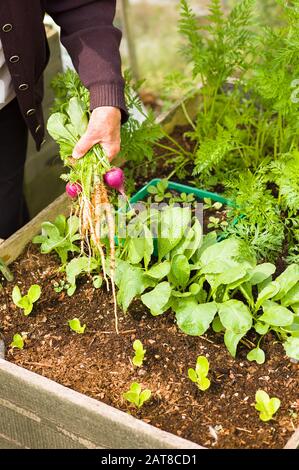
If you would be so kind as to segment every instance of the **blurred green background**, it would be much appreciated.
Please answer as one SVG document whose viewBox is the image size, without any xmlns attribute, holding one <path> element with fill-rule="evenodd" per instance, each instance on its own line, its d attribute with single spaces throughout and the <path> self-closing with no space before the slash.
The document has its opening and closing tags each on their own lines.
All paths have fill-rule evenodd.
<svg viewBox="0 0 299 470">
<path fill-rule="evenodd" d="M 138 74 L 140 79 L 145 79 L 142 89 L 142 97 L 145 103 L 153 106 L 158 113 L 167 102 L 164 82 L 165 76 L 176 70 L 188 74 L 188 67 L 182 56 L 178 52 L 182 41 L 178 33 L 179 6 L 180 0 L 124 0 L 127 5 L 127 16 L 130 31 L 131 41 L 135 50 Z M 259 18 L 259 24 L 275 24 L 281 22 L 280 8 L 276 0 L 256 0 L 256 13 Z M 204 22 L 208 12 L 209 0 L 188 0 L 198 18 L 198 22 Z M 130 67 L 130 61 L 128 55 L 128 43 L 125 38 L 122 42 L 121 49 L 124 67 Z M 122 0 L 118 0 L 118 6 L 116 23 L 120 28 L 124 29 L 123 21 Z M 228 12 L 239 0 L 222 0 L 223 8 Z M 175 95 L 169 97 L 175 99 Z"/>
</svg>

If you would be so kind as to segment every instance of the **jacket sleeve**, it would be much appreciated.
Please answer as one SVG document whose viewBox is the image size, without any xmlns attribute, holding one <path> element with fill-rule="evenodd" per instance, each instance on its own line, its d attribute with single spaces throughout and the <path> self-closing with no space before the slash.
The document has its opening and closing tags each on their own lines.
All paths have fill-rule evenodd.
<svg viewBox="0 0 299 470">
<path fill-rule="evenodd" d="M 61 41 L 69 53 L 73 63 L 83 83 L 90 91 L 91 109 L 101 106 L 112 106 L 120 108 L 122 115 L 122 122 L 126 121 L 128 117 L 124 95 L 124 82 L 121 72 L 121 62 L 119 48 L 122 32 L 112 25 L 115 14 L 116 0 L 45 0 L 45 8 L 47 12 L 61 28 Z"/>
</svg>

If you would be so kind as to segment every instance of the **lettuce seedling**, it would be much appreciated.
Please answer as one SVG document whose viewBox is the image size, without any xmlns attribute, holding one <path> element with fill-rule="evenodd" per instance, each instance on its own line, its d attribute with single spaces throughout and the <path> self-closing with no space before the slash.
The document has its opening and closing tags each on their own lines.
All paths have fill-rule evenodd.
<svg viewBox="0 0 299 470">
<path fill-rule="evenodd" d="M 135 356 L 134 356 L 132 361 L 135 366 L 137 367 L 141 367 L 143 364 L 144 359 L 146 351 L 146 349 L 144 349 L 141 341 L 139 340 L 135 340 L 133 344 L 133 348 L 135 352 Z"/>
<path fill-rule="evenodd" d="M 207 390 L 210 386 L 210 381 L 207 377 L 207 376 L 209 369 L 209 362 L 207 358 L 203 356 L 199 356 L 197 359 L 195 371 L 193 368 L 189 368 L 188 371 L 188 376 L 191 381 L 195 383 L 201 391 L 203 391 Z"/>
<path fill-rule="evenodd" d="M 259 418 L 263 421 L 265 422 L 270 420 L 273 419 L 273 415 L 276 413 L 279 408 L 281 403 L 279 399 L 275 397 L 274 397 L 270 399 L 269 395 L 264 391 L 259 389 L 256 393 L 255 398 L 256 402 L 255 407 L 256 410 L 260 412 Z"/>
<path fill-rule="evenodd" d="M 12 299 L 15 305 L 20 308 L 24 310 L 24 315 L 27 316 L 30 314 L 33 308 L 34 303 L 39 299 L 41 294 L 41 290 L 40 286 L 35 284 L 30 287 L 27 294 L 23 296 L 21 294 L 20 290 L 18 286 L 14 286 L 12 293 Z"/>
<path fill-rule="evenodd" d="M 84 333 L 86 328 L 86 324 L 85 323 L 82 327 L 80 321 L 80 320 L 76 318 L 73 319 L 68 321 L 68 324 L 71 330 L 79 334 L 83 334 Z"/>
<path fill-rule="evenodd" d="M 20 349 L 22 350 L 24 347 L 24 341 L 23 337 L 19 334 L 15 334 L 13 337 L 13 341 L 11 342 L 10 347 Z"/>
<path fill-rule="evenodd" d="M 59 215 L 53 223 L 47 221 L 42 224 L 42 234 L 33 238 L 33 243 L 42 245 L 40 247 L 41 253 L 48 254 L 54 250 L 59 256 L 63 265 L 67 262 L 69 252 L 73 253 L 80 252 L 80 248 L 74 243 L 80 239 L 79 230 L 79 218 L 75 216 L 70 216 L 67 220 L 64 215 Z"/>
<path fill-rule="evenodd" d="M 151 395 L 151 391 L 148 389 L 146 389 L 142 391 L 140 390 L 142 389 L 140 384 L 136 382 L 133 382 L 130 387 L 130 390 L 124 393 L 123 396 L 126 400 L 133 404 L 138 408 L 141 408 L 145 402 L 146 401 L 150 399 Z"/>
</svg>

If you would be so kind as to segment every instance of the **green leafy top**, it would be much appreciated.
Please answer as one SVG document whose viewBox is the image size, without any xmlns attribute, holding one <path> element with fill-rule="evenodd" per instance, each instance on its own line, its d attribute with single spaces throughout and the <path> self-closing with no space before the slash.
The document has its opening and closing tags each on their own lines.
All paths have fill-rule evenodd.
<svg viewBox="0 0 299 470">
<path fill-rule="evenodd" d="M 77 216 L 72 216 L 67 219 L 64 215 L 60 215 L 55 219 L 54 223 L 48 222 L 42 223 L 42 234 L 33 238 L 33 243 L 41 245 L 41 253 L 47 254 L 54 250 L 59 256 L 62 263 L 65 264 L 67 260 L 69 252 L 74 253 L 80 251 L 80 248 L 74 243 L 81 238 L 78 232 L 79 228 L 79 220 Z"/>
<path fill-rule="evenodd" d="M 24 341 L 23 336 L 17 333 L 13 337 L 13 339 L 10 345 L 13 348 L 21 349 L 21 351 L 24 347 Z"/>
<path fill-rule="evenodd" d="M 269 395 L 264 391 L 259 389 L 256 393 L 255 398 L 256 402 L 255 407 L 256 410 L 260 412 L 259 416 L 262 421 L 268 421 L 272 419 L 273 419 L 273 415 L 276 413 L 280 406 L 280 401 L 278 398 L 274 397 L 270 399 Z"/>
<path fill-rule="evenodd" d="M 144 357 L 145 357 L 146 349 L 144 349 L 141 341 L 139 340 L 135 340 L 133 344 L 133 348 L 135 352 L 135 354 L 132 361 L 135 366 L 140 367 L 143 365 Z"/>
<path fill-rule="evenodd" d="M 201 391 L 203 391 L 207 390 L 210 386 L 210 381 L 207 377 L 209 370 L 209 362 L 207 358 L 203 356 L 198 356 L 195 370 L 191 368 L 188 369 L 188 376 L 191 381 L 195 383 Z"/>
<path fill-rule="evenodd" d="M 86 328 L 86 324 L 85 323 L 82 327 L 80 321 L 78 318 L 74 318 L 74 319 L 68 321 L 69 326 L 71 330 L 79 334 L 83 334 L 84 333 Z"/>
<path fill-rule="evenodd" d="M 19 286 L 14 286 L 12 293 L 12 299 L 15 305 L 24 310 L 24 315 L 27 316 L 30 314 L 33 308 L 34 303 L 40 298 L 41 293 L 41 289 L 39 285 L 33 284 L 29 289 L 26 295 L 22 296 Z"/>
<path fill-rule="evenodd" d="M 151 392 L 148 388 L 142 391 L 142 388 L 140 384 L 136 382 L 133 382 L 130 387 L 130 390 L 124 393 L 123 396 L 125 399 L 134 405 L 138 408 L 141 408 L 145 402 L 149 400 L 151 396 Z"/>
</svg>

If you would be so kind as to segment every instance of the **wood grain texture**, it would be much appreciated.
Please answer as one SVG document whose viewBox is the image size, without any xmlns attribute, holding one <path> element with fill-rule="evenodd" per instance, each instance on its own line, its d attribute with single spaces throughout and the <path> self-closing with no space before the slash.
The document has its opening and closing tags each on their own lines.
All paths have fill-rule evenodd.
<svg viewBox="0 0 299 470">
<path fill-rule="evenodd" d="M 70 208 L 70 204 L 69 200 L 65 194 L 63 194 L 41 212 L 27 224 L 0 245 L 0 256 L 6 264 L 9 264 L 15 260 L 23 251 L 25 247 L 40 230 L 42 222 L 47 221 L 52 221 L 60 214 L 68 215 Z"/>
<path fill-rule="evenodd" d="M 50 380 L 0 359 L 0 447 L 4 445 L 6 441 L 8 446 L 35 448 L 109 448 L 182 449 L 200 449 L 200 446 L 171 434 L 160 430 L 114 408 L 69 389 Z"/>
</svg>

